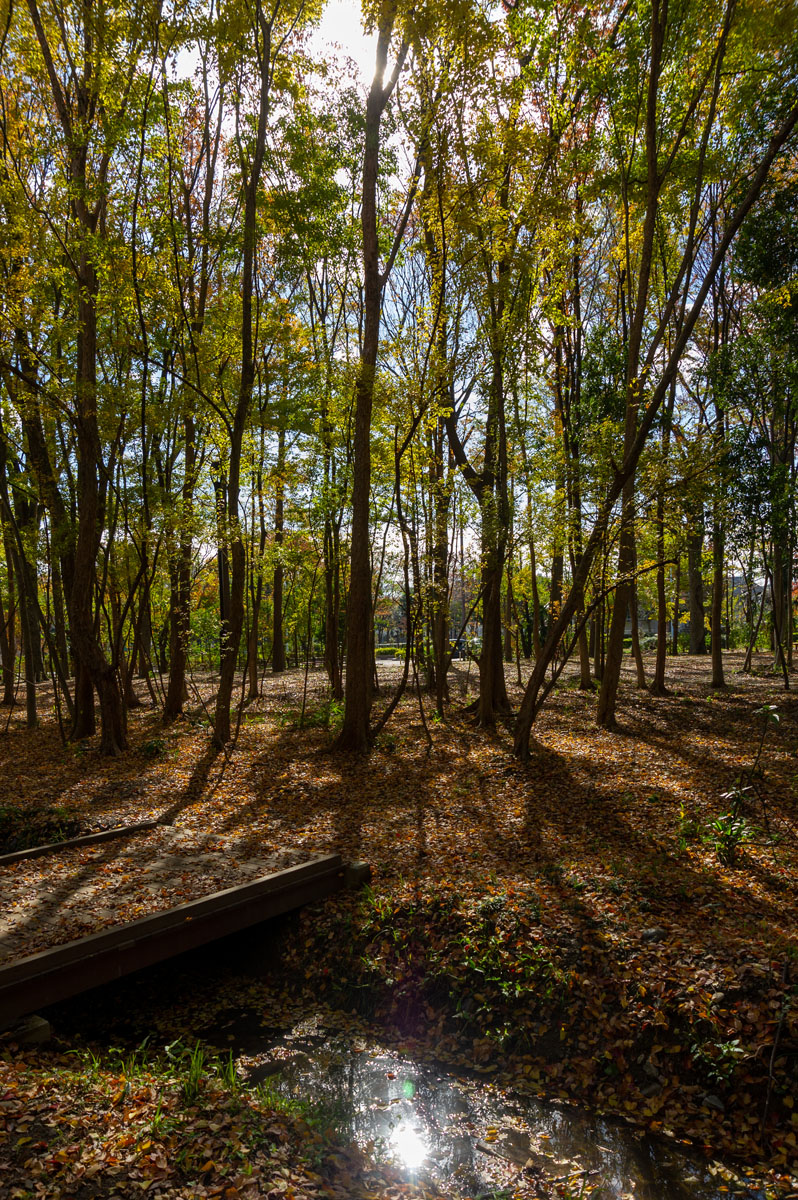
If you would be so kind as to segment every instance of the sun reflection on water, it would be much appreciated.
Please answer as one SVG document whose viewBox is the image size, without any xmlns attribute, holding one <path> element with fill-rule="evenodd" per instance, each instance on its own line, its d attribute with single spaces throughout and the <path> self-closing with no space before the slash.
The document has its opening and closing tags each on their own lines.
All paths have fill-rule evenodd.
<svg viewBox="0 0 798 1200">
<path fill-rule="evenodd" d="M 427 1157 L 429 1148 L 425 1140 L 418 1131 L 409 1125 L 402 1122 L 393 1131 L 391 1135 L 391 1145 L 397 1157 L 405 1168 L 410 1171 L 417 1170 Z"/>
</svg>

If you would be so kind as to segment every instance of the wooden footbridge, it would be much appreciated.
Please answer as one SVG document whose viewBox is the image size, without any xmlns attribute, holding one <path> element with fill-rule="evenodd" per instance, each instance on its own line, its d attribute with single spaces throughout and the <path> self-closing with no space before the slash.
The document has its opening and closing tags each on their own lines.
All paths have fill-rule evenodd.
<svg viewBox="0 0 798 1200">
<path fill-rule="evenodd" d="M 369 870 L 365 864 L 345 864 L 338 854 L 316 854 L 296 864 L 234 886 L 125 923 L 118 923 L 68 942 L 22 957 L 15 957 L 0 964 L 0 1030 L 9 1026 L 21 1017 L 78 994 L 328 896 L 347 886 L 353 886 L 368 878 Z M 57 853 L 61 847 L 52 846 L 28 852 L 28 858 L 46 852 Z"/>
</svg>

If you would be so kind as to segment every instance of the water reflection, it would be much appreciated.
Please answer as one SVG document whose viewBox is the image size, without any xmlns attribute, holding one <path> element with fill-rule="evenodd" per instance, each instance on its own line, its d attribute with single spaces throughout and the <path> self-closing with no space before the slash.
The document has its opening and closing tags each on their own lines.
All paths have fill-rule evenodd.
<svg viewBox="0 0 798 1200">
<path fill-rule="evenodd" d="M 525 1097 L 513 1096 L 478 1078 L 456 1077 L 377 1045 L 365 1046 L 351 1035 L 326 1031 L 318 1020 L 301 1022 L 289 1033 L 250 1030 L 242 1039 L 236 1031 L 237 1021 L 230 1021 L 226 1035 L 254 1083 L 267 1079 L 284 1094 L 313 1098 L 335 1108 L 347 1133 L 378 1158 L 391 1161 L 411 1178 L 422 1178 L 467 1196 L 528 1182 L 571 1181 L 574 1194 L 590 1195 L 596 1200 L 727 1200 L 731 1194 L 745 1200 L 764 1200 L 764 1193 L 727 1178 L 714 1164 L 689 1159 L 622 1125 Z"/>
<path fill-rule="evenodd" d="M 394 1154 L 395 1160 L 399 1163 L 411 1174 L 416 1173 L 428 1156 L 428 1145 L 418 1128 L 413 1128 L 403 1122 L 392 1132 L 390 1144 Z"/>
</svg>

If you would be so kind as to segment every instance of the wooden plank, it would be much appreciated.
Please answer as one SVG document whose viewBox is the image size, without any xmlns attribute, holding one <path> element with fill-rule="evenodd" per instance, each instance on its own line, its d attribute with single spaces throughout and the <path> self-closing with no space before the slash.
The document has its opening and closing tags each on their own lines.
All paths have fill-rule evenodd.
<svg viewBox="0 0 798 1200">
<path fill-rule="evenodd" d="M 0 967 L 0 1029 L 21 1016 L 153 964 L 334 893 L 344 885 L 345 869 L 339 854 L 320 855 L 298 865 L 122 925 L 118 925 L 15 961 Z"/>
<path fill-rule="evenodd" d="M 90 834 L 82 835 L 59 842 L 45 844 L 0 855 L 0 867 L 22 860 L 33 859 L 77 847 L 96 844 L 154 829 L 160 824 L 159 820 L 149 820 L 125 826 L 120 826 Z"/>
</svg>

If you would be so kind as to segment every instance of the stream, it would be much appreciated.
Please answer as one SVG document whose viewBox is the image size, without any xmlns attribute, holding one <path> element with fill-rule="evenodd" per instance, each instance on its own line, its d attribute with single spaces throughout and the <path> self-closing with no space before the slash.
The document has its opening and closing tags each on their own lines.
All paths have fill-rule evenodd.
<svg viewBox="0 0 798 1200">
<path fill-rule="evenodd" d="M 433 1183 L 468 1197 L 499 1200 L 514 1195 L 556 1194 L 550 1190 L 559 1182 L 562 1195 L 607 1200 L 727 1200 L 728 1195 L 763 1200 L 765 1194 L 719 1163 L 689 1157 L 616 1121 L 588 1116 L 571 1106 L 513 1094 L 492 1084 L 486 1076 L 454 1074 L 337 1028 L 326 1027 L 321 1015 L 299 1020 L 289 1032 L 259 1027 L 251 1017 L 233 1013 L 215 1027 L 210 1042 L 229 1048 L 249 1083 L 263 1085 L 284 1096 L 314 1101 L 334 1113 L 336 1124 L 377 1160 L 394 1164 L 407 1180 Z"/>
<path fill-rule="evenodd" d="M 469 1200 L 528 1200 L 559 1195 L 571 1200 L 765 1200 L 766 1192 L 729 1165 L 689 1152 L 673 1140 L 651 1137 L 617 1119 L 592 1115 L 575 1105 L 509 1087 L 507 1077 L 494 1081 L 489 1073 L 418 1058 L 387 1044 L 357 1020 L 328 1009 L 264 1004 L 259 996 L 254 1008 L 238 990 L 238 983 L 250 982 L 255 973 L 240 974 L 246 942 L 232 937 L 210 954 L 204 949 L 160 965 L 58 1006 L 51 1015 L 56 1029 L 88 1040 L 135 1047 L 158 1026 L 157 1041 L 167 1032 L 160 1018 L 172 1012 L 171 1035 L 190 1048 L 199 1040 L 212 1054 L 233 1055 L 243 1080 L 295 1100 L 320 1105 L 340 1131 L 361 1146 L 376 1162 L 389 1163 L 409 1181 L 427 1183 Z M 228 991 L 227 1003 L 218 1007 L 219 991 Z M 206 1010 L 204 996 L 214 997 Z"/>
</svg>

